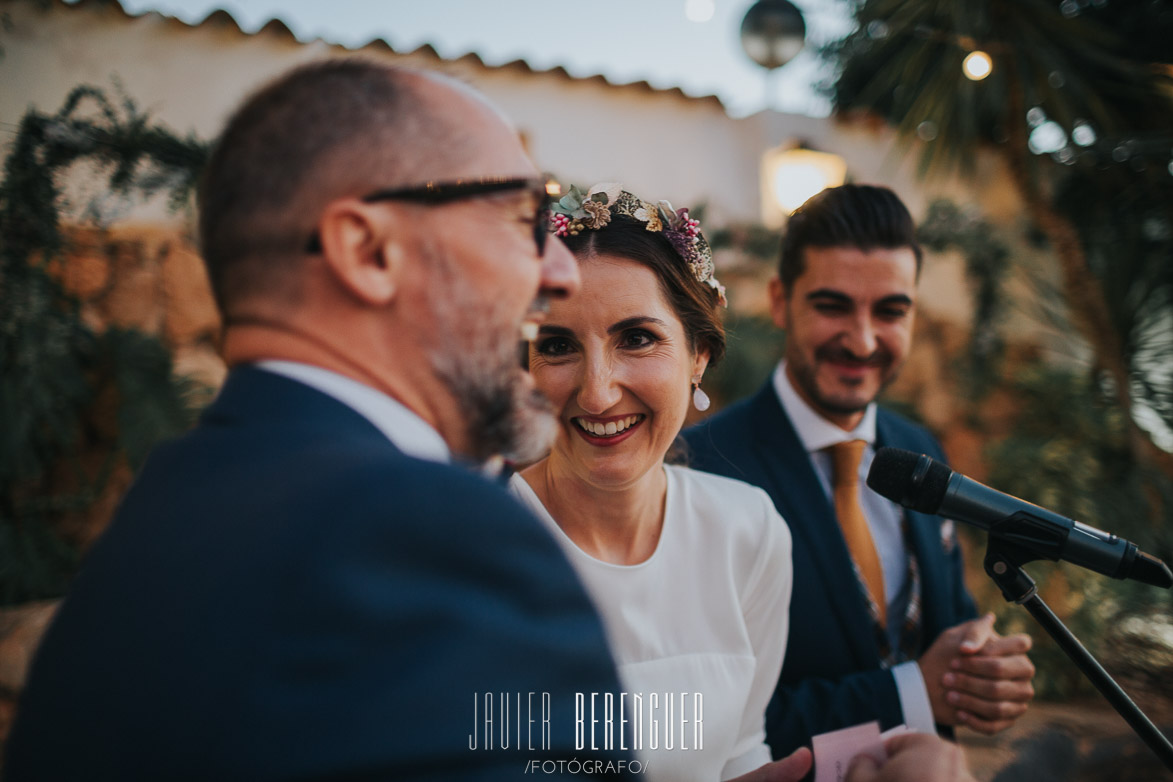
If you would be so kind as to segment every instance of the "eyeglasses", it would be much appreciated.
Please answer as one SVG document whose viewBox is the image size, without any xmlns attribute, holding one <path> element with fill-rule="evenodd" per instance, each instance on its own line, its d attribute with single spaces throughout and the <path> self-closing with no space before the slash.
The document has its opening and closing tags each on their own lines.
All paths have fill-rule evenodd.
<svg viewBox="0 0 1173 782">
<path fill-rule="evenodd" d="M 378 190 L 363 196 L 359 199 L 366 203 L 390 200 L 401 200 L 436 205 L 515 190 L 529 190 L 534 197 L 536 209 L 533 221 L 533 235 L 538 257 L 543 257 L 549 234 L 549 197 L 560 190 L 559 184 L 547 177 L 535 178 L 512 178 L 488 177 L 475 179 L 460 179 L 447 182 L 428 182 L 419 186 Z M 316 232 L 310 239 L 306 247 L 306 252 L 316 254 L 322 251 L 320 238 Z"/>
</svg>

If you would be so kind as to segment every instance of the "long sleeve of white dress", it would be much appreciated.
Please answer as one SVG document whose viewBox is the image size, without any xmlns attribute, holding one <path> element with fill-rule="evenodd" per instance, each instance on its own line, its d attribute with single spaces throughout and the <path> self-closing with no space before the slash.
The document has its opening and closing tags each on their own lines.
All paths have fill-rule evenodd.
<svg viewBox="0 0 1173 782">
<path fill-rule="evenodd" d="M 762 510 L 768 520 L 756 571 L 750 579 L 747 593 L 742 603 L 747 632 L 757 662 L 740 732 L 740 738 L 732 756 L 722 769 L 721 780 L 729 779 L 751 771 L 770 761 L 771 755 L 765 740 L 764 714 L 779 679 L 789 631 L 789 608 L 792 591 L 793 576 L 790 532 L 766 495 L 767 506 Z"/>
</svg>

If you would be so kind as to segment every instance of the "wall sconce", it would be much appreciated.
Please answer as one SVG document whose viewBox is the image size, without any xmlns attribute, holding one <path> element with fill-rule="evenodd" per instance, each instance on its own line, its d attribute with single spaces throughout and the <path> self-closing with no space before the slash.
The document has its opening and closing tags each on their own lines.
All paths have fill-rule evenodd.
<svg viewBox="0 0 1173 782">
<path fill-rule="evenodd" d="M 820 152 L 797 145 L 789 145 L 768 150 L 763 156 L 761 167 L 761 193 L 763 222 L 770 227 L 781 227 L 790 214 L 812 196 L 826 188 L 841 185 L 846 180 L 847 166 L 843 158 L 835 154 Z"/>
</svg>

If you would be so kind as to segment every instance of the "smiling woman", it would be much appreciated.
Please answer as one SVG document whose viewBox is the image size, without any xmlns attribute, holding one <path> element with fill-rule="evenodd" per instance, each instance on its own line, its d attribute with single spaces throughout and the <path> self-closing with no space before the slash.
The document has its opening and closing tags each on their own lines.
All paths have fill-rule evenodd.
<svg viewBox="0 0 1173 782">
<path fill-rule="evenodd" d="M 708 362 L 708 350 L 694 351 L 684 328 L 659 289 L 658 277 L 650 268 L 615 255 L 603 255 L 584 261 L 579 269 L 585 283 L 581 294 L 551 308 L 550 325 L 543 327 L 532 353 L 531 370 L 538 386 L 559 410 L 563 433 L 554 446 L 556 465 L 562 465 L 590 484 L 602 487 L 626 486 L 648 474 L 660 462 L 683 425 L 692 377 L 701 377 Z"/>
<path fill-rule="evenodd" d="M 588 723 L 582 740 L 588 745 L 625 740 L 647 763 L 645 775 L 654 780 L 719 780 L 753 771 L 771 760 L 764 742 L 764 710 L 780 668 L 787 637 L 791 571 L 789 531 L 764 492 L 739 482 L 664 464 L 704 371 L 724 353 L 724 335 L 718 312 L 725 294 L 713 275 L 711 251 L 687 210 L 641 201 L 614 184 L 603 184 L 583 193 L 574 189 L 554 207 L 553 228 L 579 260 L 582 285 L 577 295 L 553 302 L 528 357 L 535 384 L 551 401 L 558 417 L 559 434 L 550 455 L 513 478 L 512 489 L 543 519 L 563 548 L 601 612 L 626 691 L 613 703 L 687 703 L 675 711 L 665 705 L 649 719 Z M 688 741 L 669 727 L 686 720 Z"/>
</svg>

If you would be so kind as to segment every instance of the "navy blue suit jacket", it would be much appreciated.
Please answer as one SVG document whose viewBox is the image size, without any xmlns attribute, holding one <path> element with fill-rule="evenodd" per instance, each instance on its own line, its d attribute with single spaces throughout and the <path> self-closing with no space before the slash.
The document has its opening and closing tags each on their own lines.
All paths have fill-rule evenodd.
<svg viewBox="0 0 1173 782">
<path fill-rule="evenodd" d="M 881 666 L 881 658 L 866 602 L 854 576 L 850 556 L 831 503 L 825 494 L 809 458 L 770 381 L 760 391 L 685 432 L 691 467 L 744 480 L 767 490 L 792 532 L 794 571 L 789 640 L 780 680 L 767 712 L 767 739 L 775 757 L 781 757 L 809 743 L 813 735 L 876 719 L 886 729 L 904 721 L 894 680 Z M 964 584 L 961 551 L 953 534 L 942 535 L 942 519 L 907 510 L 910 537 L 920 565 L 924 635 L 922 653 L 941 632 L 976 615 L 975 605 Z M 877 446 L 894 446 L 945 459 L 938 443 L 925 429 L 880 408 L 877 419 Z"/>
<path fill-rule="evenodd" d="M 556 543 L 505 490 L 466 470 L 410 458 L 352 409 L 302 384 L 255 368 L 236 369 L 192 433 L 154 451 L 73 585 L 35 658 L 6 752 L 6 779 L 17 780 L 521 779 L 531 759 L 624 758 L 619 754 L 574 751 L 573 693 L 618 692 L 619 685 L 598 617 Z M 483 693 L 510 694 L 507 719 L 494 696 L 494 744 L 507 723 L 510 749 L 484 750 Z M 551 747 L 541 752 L 542 692 L 551 693 Z M 521 740 L 540 749 L 517 750 L 516 693 L 522 693 Z M 469 748 L 479 698 L 478 748 Z M 534 727 L 529 726 L 529 692 L 534 692 Z"/>
</svg>

